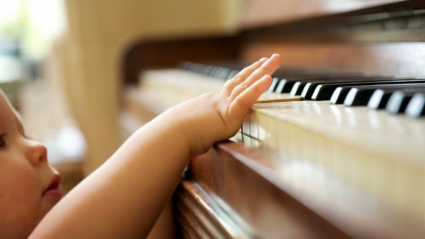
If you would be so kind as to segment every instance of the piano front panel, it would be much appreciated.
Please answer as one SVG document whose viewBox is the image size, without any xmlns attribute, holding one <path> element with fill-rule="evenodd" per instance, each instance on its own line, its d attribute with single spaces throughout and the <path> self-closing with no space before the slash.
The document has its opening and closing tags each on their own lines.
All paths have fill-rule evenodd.
<svg viewBox="0 0 425 239">
<path fill-rule="evenodd" d="M 251 238 L 400 238 L 416 238 L 424 233 L 421 222 L 413 217 L 409 217 L 392 210 L 368 197 L 364 192 L 329 175 L 325 174 L 306 161 L 283 156 L 272 151 L 255 148 L 249 148 L 229 142 L 218 145 L 207 154 L 191 161 L 189 178 L 200 184 L 205 191 L 217 198 L 221 205 L 236 222 L 240 222 L 241 228 L 249 228 Z"/>
<path fill-rule="evenodd" d="M 185 180 L 183 179 L 178 187 L 174 196 L 175 208 L 177 215 L 177 221 L 181 226 L 179 231 L 183 234 L 192 234 L 187 238 L 246 238 L 252 236 L 248 230 L 241 227 L 240 223 L 236 222 L 233 217 L 228 215 L 228 211 L 222 209 L 226 205 L 212 195 L 207 193 L 198 183 L 192 180 Z"/>
<path fill-rule="evenodd" d="M 189 166 L 190 170 L 188 177 L 199 184 L 220 203 L 221 207 L 228 213 L 238 226 L 248 232 L 249 238 L 263 237 L 274 238 L 347 238 L 346 234 L 329 223 L 299 201 L 296 194 L 291 194 L 284 182 L 280 180 L 284 184 L 277 184 L 273 172 L 263 166 L 262 162 L 258 162 L 259 157 L 267 160 L 273 155 L 253 149 L 245 148 L 241 145 L 229 142 L 218 145 L 205 155 L 192 160 Z"/>
</svg>

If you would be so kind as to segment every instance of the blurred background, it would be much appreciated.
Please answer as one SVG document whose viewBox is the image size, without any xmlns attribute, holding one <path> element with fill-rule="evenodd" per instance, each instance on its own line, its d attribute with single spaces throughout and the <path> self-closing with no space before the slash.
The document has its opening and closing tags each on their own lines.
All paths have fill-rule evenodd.
<svg viewBox="0 0 425 239">
<path fill-rule="evenodd" d="M 246 63 L 277 52 L 286 57 L 281 68 L 338 73 L 364 73 L 371 76 L 424 77 L 425 4 L 420 0 L 308 0 L 300 1 L 276 0 L 78 0 L 0 0 L 0 86 L 22 116 L 28 136 L 47 145 L 49 161 L 62 175 L 62 186 L 65 193 L 109 158 L 130 134 L 142 124 L 124 118 L 124 106 L 133 111 L 141 95 L 136 85 L 136 97 L 132 97 L 124 83 L 137 83 L 141 67 L 155 67 L 158 62 L 173 62 L 180 51 L 173 51 L 173 45 L 192 50 L 196 56 L 210 56 L 205 51 L 205 41 L 192 41 L 179 45 L 179 40 L 214 38 L 210 52 L 237 56 Z M 288 149 L 288 156 L 298 160 L 286 171 L 286 164 L 277 163 L 278 172 L 291 172 L 287 179 L 301 191 L 286 191 L 266 177 L 256 177 L 263 167 L 234 175 L 235 168 L 230 167 L 220 172 L 219 180 L 208 173 L 217 166 L 209 161 L 195 167 L 209 185 L 226 185 L 223 199 L 233 207 L 225 218 L 233 213 L 239 223 L 239 212 L 246 210 L 247 219 L 260 230 L 293 233 L 305 237 L 317 231 L 334 229 L 339 233 L 366 233 L 361 235 L 392 235 L 392 227 L 404 236 L 409 225 L 424 234 L 421 225 L 424 218 L 423 170 L 418 162 L 423 162 L 422 147 L 415 147 L 423 141 L 423 133 L 411 122 L 405 124 L 393 117 L 381 122 L 374 113 L 365 115 L 360 111 L 359 118 L 353 118 L 353 109 L 336 110 L 332 107 L 330 118 L 337 117 L 338 128 L 324 134 L 310 126 L 304 131 L 305 120 L 295 124 L 290 116 L 276 132 L 289 129 L 285 137 L 271 137 L 267 139 L 274 148 Z M 269 190 L 270 194 L 261 194 L 261 204 L 245 184 L 257 189 Z M 319 168 L 318 174 L 301 173 L 299 178 L 297 165 L 308 165 L 300 168 Z M 183 198 L 192 190 L 190 197 L 198 198 L 198 185 L 178 195 Z M 368 145 L 369 140 L 375 140 L 381 151 L 370 150 L 376 144 Z M 411 158 L 397 157 L 413 148 Z M 328 169 L 330 184 L 322 180 Z M 333 133 L 342 128 L 350 135 Z M 145 107 L 149 116 L 156 116 L 149 107 Z M 317 201 L 314 193 L 327 196 Z M 156 94 L 155 99 L 148 103 L 160 105 Z M 237 36 L 239 31 L 245 34 L 241 42 Z M 375 197 L 380 200 L 364 203 Z M 398 141 L 410 147 L 400 147 Z M 407 136 L 398 133 L 414 132 Z M 227 37 L 227 44 L 220 44 Z"/>
<path fill-rule="evenodd" d="M 116 150 L 123 140 L 117 128 L 117 115 L 119 108 L 119 93 L 122 86 L 120 76 L 120 62 L 126 49 L 134 42 L 146 39 L 161 39 L 222 34 L 231 34 L 236 31 L 246 0 L 206 0 L 202 1 L 184 0 L 129 0 L 111 1 L 89 0 L 0 0 L 0 87 L 8 96 L 23 118 L 28 135 L 45 144 L 48 149 L 49 160 L 63 175 L 65 191 L 99 166 Z"/>
</svg>

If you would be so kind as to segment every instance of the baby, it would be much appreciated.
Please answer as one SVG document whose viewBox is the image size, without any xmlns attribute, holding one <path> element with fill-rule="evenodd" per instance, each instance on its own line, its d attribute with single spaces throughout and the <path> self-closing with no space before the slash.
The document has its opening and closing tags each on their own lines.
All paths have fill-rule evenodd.
<svg viewBox="0 0 425 239">
<path fill-rule="evenodd" d="M 280 66 L 281 60 L 279 55 L 275 54 L 269 58 L 263 58 L 244 69 L 236 76 L 227 82 L 220 92 L 211 92 L 182 103 L 168 110 L 138 130 L 100 167 L 63 198 L 60 189 L 60 175 L 48 165 L 46 148 L 41 144 L 27 138 L 21 120 L 4 95 L 0 93 L 0 238 L 103 238 L 142 238 L 148 234 L 179 181 L 181 174 L 189 159 L 204 153 L 216 142 L 228 139 L 236 133 L 250 109 L 258 98 L 271 84 L 271 74 Z"/>
</svg>

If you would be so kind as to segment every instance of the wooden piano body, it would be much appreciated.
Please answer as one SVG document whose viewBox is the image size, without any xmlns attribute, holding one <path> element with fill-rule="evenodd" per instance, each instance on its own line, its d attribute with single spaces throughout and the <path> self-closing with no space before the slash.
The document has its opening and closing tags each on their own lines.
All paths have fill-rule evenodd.
<svg viewBox="0 0 425 239">
<path fill-rule="evenodd" d="M 425 236 L 423 224 L 425 220 L 425 122 L 423 118 L 411 119 L 405 116 L 392 116 L 380 111 L 371 111 L 364 107 L 331 106 L 328 102 L 297 101 L 256 105 L 235 139 L 241 143 L 229 142 L 218 143 L 206 154 L 192 160 L 173 198 L 176 223 L 181 237 L 187 238 L 421 238 Z M 283 56 L 282 68 L 338 73 L 361 73 L 367 75 L 407 78 L 425 78 L 425 11 L 425 5 L 419 1 L 352 1 L 349 6 L 337 1 L 300 1 L 296 4 L 276 0 L 265 8 L 262 1 L 252 1 L 243 29 L 237 34 L 231 36 L 140 42 L 131 46 L 123 59 L 124 96 L 122 101 L 123 111 L 120 120 L 123 133 L 127 134 L 164 110 L 188 96 L 183 94 L 175 99 L 172 92 L 181 87 L 182 92 L 194 92 L 185 88 L 186 79 L 199 77 L 180 70 L 151 70 L 161 68 L 174 68 L 180 61 L 207 62 L 230 61 L 246 64 L 276 52 Z M 162 83 L 154 77 L 171 78 L 166 82 L 176 82 L 168 89 L 160 89 Z M 127 86 L 139 82 L 139 74 L 144 76 L 139 86 Z M 206 83 L 200 83 L 202 89 L 197 94 L 206 89 Z"/>
</svg>

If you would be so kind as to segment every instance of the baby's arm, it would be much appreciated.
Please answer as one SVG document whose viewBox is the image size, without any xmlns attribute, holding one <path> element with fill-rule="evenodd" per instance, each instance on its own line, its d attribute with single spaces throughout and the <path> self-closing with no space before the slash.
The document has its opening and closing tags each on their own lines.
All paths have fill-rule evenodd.
<svg viewBox="0 0 425 239">
<path fill-rule="evenodd" d="M 269 86 L 271 82 L 271 75 L 280 65 L 280 55 L 273 55 L 270 59 L 264 58 L 241 71 L 236 77 L 226 83 L 223 89 L 219 92 L 206 94 L 183 103 L 168 110 L 141 128 L 125 142 L 115 154 L 97 170 L 88 177 L 65 197 L 47 214 L 34 231 L 30 238 L 139 238 L 148 234 L 155 221 L 178 183 L 182 172 L 190 158 L 205 152 L 216 142 L 227 139 L 235 134 L 252 106 L 258 98 Z"/>
</svg>

